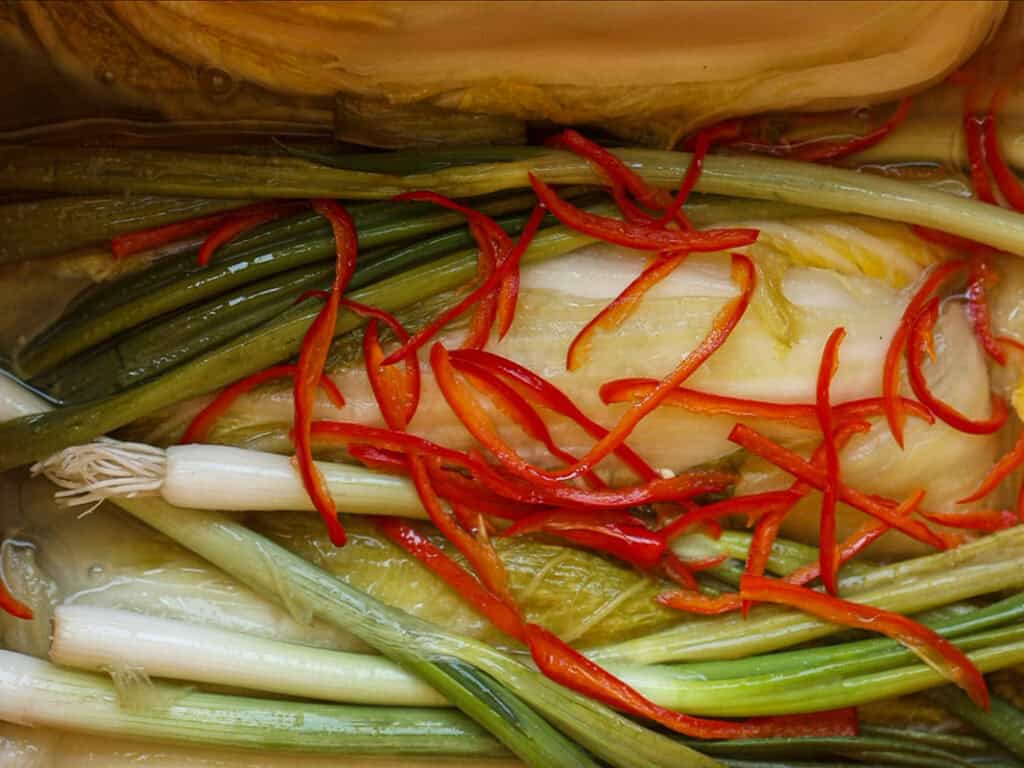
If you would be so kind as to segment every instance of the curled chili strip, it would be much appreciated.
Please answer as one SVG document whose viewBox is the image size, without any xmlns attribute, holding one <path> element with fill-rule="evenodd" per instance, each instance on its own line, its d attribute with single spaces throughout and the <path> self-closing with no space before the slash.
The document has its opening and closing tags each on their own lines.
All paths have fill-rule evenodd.
<svg viewBox="0 0 1024 768">
<path fill-rule="evenodd" d="M 212 230 L 225 221 L 233 218 L 246 217 L 286 204 L 283 200 L 250 204 L 231 210 L 146 229 L 131 232 L 116 236 L 111 241 L 111 252 L 115 259 L 121 259 L 145 251 L 150 250 L 192 237 Z"/>
<path fill-rule="evenodd" d="M 679 189 L 672 202 L 657 224 L 664 226 L 669 222 L 678 217 L 701 175 L 705 158 L 713 143 L 730 132 L 728 127 L 717 125 L 702 130 L 697 134 L 694 144 L 692 157 L 681 182 Z"/>
<path fill-rule="evenodd" d="M 922 368 L 924 353 L 931 348 L 931 336 L 933 327 L 937 319 L 940 303 L 937 297 L 930 300 L 913 323 L 907 351 L 908 374 L 912 388 L 917 398 L 942 421 L 959 431 L 969 434 L 991 434 L 999 430 L 1005 423 L 1008 417 L 1008 409 L 1004 399 L 992 393 L 991 415 L 985 420 L 972 420 L 945 402 L 939 399 L 931 392 Z"/>
<path fill-rule="evenodd" d="M 516 269 L 522 257 L 539 228 L 544 216 L 544 210 L 538 206 L 533 211 L 517 242 L 510 253 L 488 277 L 453 307 L 443 312 L 428 325 L 416 333 L 383 361 L 383 365 L 390 365 L 415 352 L 433 338 L 444 327 L 462 314 L 469 308 L 501 286 L 502 281 Z"/>
<path fill-rule="evenodd" d="M 792 153 L 794 159 L 810 162 L 830 162 L 868 149 L 883 141 L 894 130 L 906 120 L 912 103 L 911 97 L 905 97 L 899 103 L 892 115 L 879 127 L 860 136 L 842 141 L 815 142 L 809 145 L 796 145 Z"/>
<path fill-rule="evenodd" d="M 30 607 L 16 598 L 10 593 L 4 580 L 0 577 L 0 609 L 12 616 L 24 620 L 33 620 L 34 614 Z"/>
<path fill-rule="evenodd" d="M 979 670 L 955 645 L 928 628 L 902 615 L 873 607 L 836 598 L 796 585 L 761 577 L 744 576 L 741 580 L 741 595 L 745 598 L 785 605 L 801 610 L 833 623 L 881 633 L 898 640 L 944 677 L 961 687 L 980 708 L 988 709 L 990 701 L 986 684 Z"/>
<path fill-rule="evenodd" d="M 934 522 L 954 528 L 983 532 L 995 532 L 1013 527 L 1019 523 L 1018 513 L 1012 510 L 1003 509 L 997 510 L 983 510 L 963 512 L 949 511 L 921 511 L 922 516 Z"/>
<path fill-rule="evenodd" d="M 520 620 L 516 612 L 489 591 L 471 574 L 456 563 L 439 547 L 409 524 L 396 518 L 377 518 L 376 526 L 385 536 L 411 554 L 450 586 L 479 613 L 486 618 L 507 635 L 523 640 Z"/>
<path fill-rule="evenodd" d="M 539 532 L 561 536 L 589 548 L 605 552 L 645 570 L 652 569 L 660 563 L 666 551 L 666 542 L 664 536 L 648 529 L 640 519 L 622 510 L 580 511 L 576 510 L 557 509 L 536 514 L 518 521 L 503 532 L 502 536 L 515 536 Z"/>
<path fill-rule="evenodd" d="M 836 522 L 835 517 L 838 485 L 840 481 L 839 455 L 835 440 L 833 415 L 830 400 L 830 390 L 832 381 L 838 368 L 839 347 L 846 335 L 845 329 L 840 327 L 834 330 L 827 340 L 823 351 L 817 379 L 816 396 L 816 412 L 822 433 L 826 472 L 826 480 L 822 501 L 819 529 L 819 551 L 822 581 L 827 591 L 833 595 L 837 595 L 838 555 L 836 548 Z"/>
<path fill-rule="evenodd" d="M 737 424 L 731 432 L 728 439 L 754 453 L 818 490 L 823 490 L 827 482 L 827 476 L 825 471 L 745 425 Z M 892 509 L 863 493 L 840 482 L 837 485 L 837 498 L 915 539 L 940 549 L 947 549 L 947 541 L 918 520 L 900 518 Z"/>
<path fill-rule="evenodd" d="M 336 244 L 336 268 L 332 289 L 321 310 L 306 332 L 301 347 L 293 391 L 295 414 L 294 442 L 296 451 L 295 458 L 305 489 L 326 523 L 332 543 L 341 547 L 346 541 L 345 532 L 338 519 L 337 512 L 323 477 L 313 461 L 311 442 L 311 427 L 313 419 L 314 386 L 321 376 L 334 333 L 341 296 L 354 271 L 357 251 L 357 238 L 354 222 L 344 207 L 331 200 L 317 200 L 312 203 L 315 210 L 326 217 L 331 224 Z"/>
<path fill-rule="evenodd" d="M 1009 452 L 999 459 L 979 486 L 974 492 L 958 501 L 961 504 L 971 503 L 982 499 L 993 491 L 1013 472 L 1024 464 L 1024 434 L 1022 434 Z"/>
<path fill-rule="evenodd" d="M 710 331 L 694 350 L 684 357 L 671 373 L 659 382 L 658 386 L 624 413 L 617 424 L 591 448 L 587 455 L 574 464 L 556 473 L 544 472 L 503 451 L 496 457 L 510 470 L 538 484 L 553 485 L 578 477 L 592 470 L 596 465 L 623 444 L 637 424 L 652 411 L 656 409 L 670 392 L 678 387 L 726 342 L 748 307 L 754 286 L 756 271 L 749 258 L 741 254 L 732 254 L 732 276 L 740 290 L 739 295 L 726 303 L 715 317 Z"/>
<path fill-rule="evenodd" d="M 546 676 L 564 686 L 622 711 L 651 720 L 677 733 L 700 739 L 722 739 L 825 735 L 854 735 L 856 731 L 856 713 L 854 708 L 802 715 L 752 718 L 736 722 L 696 717 L 666 709 L 653 703 L 633 688 L 566 644 L 546 629 L 534 624 L 525 624 L 524 631 L 535 663 Z"/>
<path fill-rule="evenodd" d="M 599 331 L 610 333 L 616 329 L 637 310 L 643 297 L 647 292 L 675 270 L 688 257 L 684 251 L 673 255 L 657 257 L 607 305 L 583 327 L 570 343 L 567 353 L 566 366 L 571 372 L 579 369 L 586 361 L 590 351 L 594 335 Z"/>
<path fill-rule="evenodd" d="M 268 222 L 289 215 L 305 205 L 304 202 L 281 201 L 272 203 L 256 204 L 243 214 L 239 213 L 227 217 L 217 225 L 204 240 L 198 252 L 197 263 L 201 266 L 207 266 L 216 251 L 245 232 Z"/>
<path fill-rule="evenodd" d="M 1007 164 L 1000 149 L 997 130 L 997 117 L 1009 92 L 1005 85 L 1000 85 L 994 92 L 987 112 L 981 126 L 983 151 L 994 179 L 1004 199 L 1015 211 L 1024 213 L 1024 186 Z"/>
<path fill-rule="evenodd" d="M 662 252 L 667 251 L 711 252 L 746 246 L 756 241 L 758 234 L 757 229 L 741 228 L 698 230 L 673 230 L 652 227 L 649 223 L 637 223 L 600 216 L 583 210 L 560 198 L 554 190 L 531 173 L 530 181 L 541 204 L 567 227 L 607 242 L 641 250 Z"/>
<path fill-rule="evenodd" d="M 236 382 L 222 390 L 217 397 L 198 413 L 189 424 L 180 440 L 181 444 L 205 442 L 214 425 L 232 405 L 237 398 L 267 381 L 294 377 L 297 372 L 297 365 L 282 365 L 269 368 Z M 321 374 L 320 383 L 333 404 L 339 409 L 345 406 L 344 397 L 331 378 Z"/>
<path fill-rule="evenodd" d="M 972 183 L 976 196 L 980 201 L 991 204 L 998 204 L 988 175 L 987 166 L 986 149 L 983 139 L 984 125 L 988 118 L 968 113 L 963 116 L 963 124 L 969 165 Z"/>
<path fill-rule="evenodd" d="M 902 448 L 904 443 L 903 431 L 907 412 L 899 395 L 900 373 L 900 361 L 910 338 L 912 325 L 934 293 L 949 277 L 968 266 L 966 260 L 955 260 L 941 264 L 930 273 L 913 296 L 905 309 L 887 350 L 883 369 L 882 388 L 886 417 L 895 440 Z"/>
<path fill-rule="evenodd" d="M 721 414 L 744 418 L 754 418 L 777 421 L 784 421 L 796 427 L 815 430 L 819 426 L 814 404 L 781 403 L 720 395 L 687 388 L 679 387 L 668 394 L 663 401 L 663 405 L 679 407 L 692 412 L 713 415 Z M 651 392 L 658 385 L 658 380 L 647 378 L 626 378 L 604 383 L 599 390 L 602 401 L 608 404 L 634 401 Z M 833 412 L 838 422 L 864 419 L 883 414 L 883 398 L 864 398 L 834 405 Z M 931 412 L 915 400 L 899 398 L 908 413 L 929 423 L 934 423 L 935 419 Z"/>
<path fill-rule="evenodd" d="M 966 291 L 967 305 L 967 312 L 977 338 L 988 355 L 1000 365 L 1005 365 L 1006 355 L 995 336 L 992 329 L 990 312 L 987 301 L 987 287 L 993 280 L 992 265 L 986 253 L 976 252 L 970 260 L 968 282 Z"/>
<path fill-rule="evenodd" d="M 608 434 L 608 430 L 585 415 L 566 394 L 541 376 L 516 362 L 491 352 L 480 350 L 451 350 L 450 355 L 454 365 L 463 360 L 474 362 L 496 372 L 512 383 L 523 388 L 539 400 L 541 405 L 572 420 L 593 438 L 600 440 Z M 651 480 L 661 477 L 650 465 L 623 443 L 614 450 L 615 455 L 634 471 L 642 480 Z"/>
</svg>

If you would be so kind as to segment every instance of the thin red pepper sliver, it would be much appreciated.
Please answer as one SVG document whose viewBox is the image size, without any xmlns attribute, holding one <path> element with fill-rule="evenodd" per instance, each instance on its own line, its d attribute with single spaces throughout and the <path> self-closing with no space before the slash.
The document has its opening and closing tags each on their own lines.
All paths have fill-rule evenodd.
<svg viewBox="0 0 1024 768">
<path fill-rule="evenodd" d="M 911 336 L 907 349 L 908 377 L 916 397 L 942 421 L 959 431 L 969 434 L 991 434 L 999 430 L 1005 423 L 1008 417 L 1008 409 L 1004 400 L 996 394 L 992 394 L 991 414 L 987 419 L 975 420 L 969 418 L 953 407 L 937 398 L 931 391 L 923 371 L 923 356 L 930 347 L 932 329 L 937 319 L 940 303 L 936 296 L 923 309 L 912 325 Z"/>
<path fill-rule="evenodd" d="M 683 612 L 701 615 L 719 615 L 740 610 L 744 603 L 739 593 L 734 592 L 717 595 L 708 595 L 692 590 L 674 590 L 661 593 L 655 598 L 658 603 L 670 608 Z"/>
<path fill-rule="evenodd" d="M 664 252 L 668 251 L 711 252 L 746 246 L 756 241 L 759 230 L 746 228 L 717 229 L 688 231 L 657 228 L 645 223 L 637 223 L 600 216 L 583 210 L 560 198 L 554 190 L 531 173 L 530 180 L 536 195 L 545 208 L 568 227 L 604 241 L 640 250 Z"/>
<path fill-rule="evenodd" d="M 725 739 L 793 736 L 856 735 L 856 712 L 854 708 L 802 715 L 755 718 L 735 722 L 689 716 L 656 705 L 623 681 L 578 652 L 547 630 L 535 624 L 526 624 L 524 630 L 534 661 L 545 676 L 564 686 L 622 711 L 651 720 L 677 733 L 700 739 Z"/>
<path fill-rule="evenodd" d="M 266 211 L 275 206 L 282 205 L 285 201 L 272 201 L 252 204 L 215 214 L 193 218 L 156 227 L 131 232 L 116 236 L 111 241 L 111 251 L 114 258 L 119 259 L 186 239 L 214 229 L 223 222 L 229 219 L 248 216 Z"/>
<path fill-rule="evenodd" d="M 468 469 L 474 468 L 477 462 L 466 453 L 444 447 L 418 436 L 399 431 L 349 422 L 333 421 L 316 421 L 311 424 L 311 435 L 316 438 L 318 443 L 334 445 L 360 444 L 401 453 L 415 453 L 421 455 L 435 457 L 446 463 Z"/>
<path fill-rule="evenodd" d="M 509 470 L 537 484 L 556 485 L 591 471 L 596 465 L 623 444 L 637 424 L 660 405 L 664 398 L 698 370 L 701 365 L 724 344 L 745 313 L 753 291 L 756 273 L 754 266 L 747 256 L 733 253 L 732 258 L 732 275 L 740 290 L 739 296 L 726 302 L 715 318 L 710 331 L 695 349 L 685 356 L 670 374 L 662 380 L 654 390 L 628 409 L 613 428 L 591 448 L 587 455 L 571 466 L 554 473 L 543 471 L 504 451 L 496 455 Z"/>
<path fill-rule="evenodd" d="M 448 584 L 479 613 L 490 621 L 506 635 L 525 641 L 520 619 L 515 611 L 485 588 L 475 577 L 456 563 L 442 550 L 428 538 L 404 521 L 394 518 L 378 518 L 376 522 L 377 528 L 392 541 L 407 551 Z"/>
<path fill-rule="evenodd" d="M 1005 85 L 1001 85 L 994 90 L 988 110 L 982 123 L 982 145 L 989 168 L 1003 197 L 1010 206 L 1018 212 L 1024 213 L 1024 186 L 1010 167 L 1006 163 L 1000 148 L 997 129 L 997 117 L 1010 90 Z"/>
<path fill-rule="evenodd" d="M 33 620 L 34 614 L 30 607 L 16 598 L 10 593 L 4 580 L 0 577 L 0 609 L 13 617 L 24 620 Z"/>
<path fill-rule="evenodd" d="M 267 381 L 294 377 L 297 372 L 297 365 L 281 365 L 266 369 L 243 379 L 225 388 L 204 408 L 192 419 L 179 442 L 183 444 L 205 442 L 216 422 L 226 413 L 237 398 Z M 321 374 L 320 384 L 333 404 L 339 409 L 345 406 L 344 397 L 331 378 Z"/>
<path fill-rule="evenodd" d="M 665 226 L 679 215 L 700 177 L 703 169 L 704 160 L 712 145 L 727 130 L 718 125 L 701 130 L 695 140 L 692 156 L 682 180 L 678 191 L 671 204 L 657 223 L 661 226 Z"/>
<path fill-rule="evenodd" d="M 882 389 L 886 417 L 895 440 L 902 448 L 904 443 L 903 436 L 906 414 L 902 400 L 899 395 L 900 373 L 900 362 L 911 334 L 911 327 L 932 295 L 949 277 L 967 266 L 967 260 L 955 260 L 941 264 L 930 273 L 911 299 L 904 311 L 888 347 L 883 368 Z"/>
<path fill-rule="evenodd" d="M 653 568 L 660 562 L 666 551 L 666 540 L 660 533 L 648 530 L 639 518 L 620 510 L 587 511 L 557 509 L 541 512 L 518 521 L 504 531 L 501 535 L 508 537 L 540 532 L 563 536 L 575 542 L 610 554 L 645 570 Z"/>
<path fill-rule="evenodd" d="M 354 222 L 344 207 L 331 200 L 315 200 L 312 207 L 330 221 L 336 242 L 336 268 L 332 290 L 323 307 L 306 332 L 301 347 L 293 391 L 295 414 L 294 440 L 296 452 L 295 459 L 306 490 L 325 522 L 332 542 L 341 547 L 347 539 L 344 530 L 338 519 L 336 508 L 320 472 L 313 462 L 311 440 L 311 427 L 313 419 L 314 386 L 321 376 L 335 329 L 340 299 L 355 268 L 357 248 L 357 237 Z"/>
<path fill-rule="evenodd" d="M 692 527 L 701 524 L 716 521 L 720 518 L 744 514 L 750 516 L 762 516 L 781 506 L 789 507 L 802 497 L 791 490 L 770 491 L 734 497 L 695 508 L 686 512 L 662 529 L 670 541 Z"/>
<path fill-rule="evenodd" d="M 637 310 L 644 294 L 673 272 L 686 258 L 688 254 L 683 252 L 672 255 L 662 256 L 656 258 L 607 305 L 594 316 L 573 339 L 568 348 L 565 367 L 570 371 L 575 371 L 584 365 L 589 355 L 594 336 L 599 331 L 609 333 L 615 330 Z"/>
<path fill-rule="evenodd" d="M 921 511 L 922 516 L 934 522 L 951 527 L 967 530 L 983 532 L 994 532 L 1008 529 L 1017 525 L 1019 521 L 1017 512 L 1005 509 L 986 509 L 984 510 L 958 512 L 952 511 Z"/>
<path fill-rule="evenodd" d="M 815 142 L 808 146 L 795 145 L 791 158 L 810 162 L 830 162 L 865 150 L 881 142 L 894 130 L 906 120 L 912 103 L 911 97 L 905 97 L 899 103 L 893 114 L 879 127 L 860 136 L 843 141 L 833 142 Z"/>
<path fill-rule="evenodd" d="M 958 501 L 959 504 L 971 503 L 982 499 L 993 491 L 1013 472 L 1024 464 L 1024 434 L 1022 434 L 1010 451 L 999 459 L 979 486 L 974 492 Z"/>
<path fill-rule="evenodd" d="M 585 415 L 565 393 L 539 375 L 516 362 L 491 352 L 480 350 L 454 350 L 449 353 L 454 364 L 462 360 L 474 362 L 498 373 L 511 382 L 524 388 L 535 396 L 543 406 L 572 420 L 593 438 L 600 440 L 608 434 L 608 430 Z M 622 443 L 613 453 L 643 480 L 657 479 L 661 476 L 645 461 L 626 445 Z"/>
<path fill-rule="evenodd" d="M 839 599 L 800 586 L 766 578 L 743 576 L 741 580 L 740 594 L 745 598 L 789 606 L 836 624 L 882 633 L 902 643 L 943 676 L 963 689 L 980 708 L 988 710 L 990 702 L 987 687 L 980 671 L 955 645 L 928 628 L 902 615 L 870 606 Z"/>
<path fill-rule="evenodd" d="M 443 312 L 428 325 L 413 335 L 409 341 L 403 344 L 383 361 L 383 365 L 391 365 L 419 349 L 439 333 L 442 328 L 461 315 L 470 307 L 499 288 L 504 280 L 518 267 L 520 260 L 536 233 L 544 217 L 544 210 L 537 205 L 533 211 L 528 221 L 510 253 L 486 279 L 453 307 Z M 508 324 L 512 322 L 510 314 Z"/>
<path fill-rule="evenodd" d="M 827 480 L 826 472 L 743 424 L 737 424 L 728 437 L 733 442 L 744 447 L 818 490 L 823 490 Z M 867 495 L 840 482 L 838 486 L 838 499 L 895 528 L 909 536 L 939 549 L 947 549 L 950 542 L 917 520 L 900 518 L 889 508 Z"/>
<path fill-rule="evenodd" d="M 988 175 L 987 166 L 986 150 L 983 138 L 983 127 L 988 118 L 966 113 L 963 118 L 963 124 L 972 183 L 976 196 L 980 201 L 991 204 L 998 204 Z"/>
<path fill-rule="evenodd" d="M 561 461 L 571 463 L 575 461 L 576 457 L 562 449 L 555 443 L 544 421 L 530 403 L 515 389 L 499 377 L 489 368 L 474 361 L 449 356 L 452 366 L 468 377 L 477 389 L 486 393 L 493 403 L 523 429 L 526 434 L 544 445 L 550 454 Z M 607 488 L 606 484 L 593 473 L 588 473 L 584 478 L 592 488 Z"/>
<path fill-rule="evenodd" d="M 840 480 L 839 454 L 835 441 L 833 416 L 830 398 L 830 388 L 839 364 L 839 348 L 846 335 L 845 329 L 840 327 L 834 330 L 827 340 L 823 351 L 817 379 L 816 396 L 816 410 L 820 428 L 822 432 L 826 472 L 826 483 L 823 493 L 819 529 L 819 551 L 822 581 L 826 591 L 833 595 L 837 595 L 838 557 L 836 546 L 836 511 L 837 491 Z"/>
<path fill-rule="evenodd" d="M 979 252 L 973 255 L 970 261 L 968 282 L 966 291 L 967 303 L 967 312 L 977 338 L 988 355 L 1000 365 L 1006 365 L 1006 355 L 996 338 L 992 329 L 991 318 L 987 301 L 987 286 L 993 279 L 992 266 L 987 254 Z"/>
<path fill-rule="evenodd" d="M 642 485 L 612 489 L 587 490 L 561 484 L 538 484 L 501 478 L 495 471 L 484 466 L 482 460 L 473 472 L 497 494 L 520 500 L 549 504 L 590 507 L 603 505 L 618 508 L 631 505 L 661 501 L 678 501 L 705 492 L 706 484 L 718 485 L 729 482 L 734 478 L 726 473 L 690 473 L 667 479 L 656 479 Z M 438 342 L 431 349 L 431 364 L 437 384 L 449 405 L 476 440 L 486 447 L 504 466 L 518 468 L 520 476 L 536 469 L 524 460 L 501 438 L 489 416 L 458 379 L 447 350 Z"/>
<path fill-rule="evenodd" d="M 662 405 L 679 407 L 695 413 L 731 415 L 740 418 L 753 418 L 785 422 L 799 428 L 818 429 L 818 421 L 814 404 L 790 403 L 781 403 L 720 395 L 687 388 L 679 387 L 666 396 Z M 634 401 L 651 392 L 658 385 L 658 380 L 649 378 L 626 378 L 607 382 L 600 387 L 600 395 L 604 403 L 609 404 Z M 883 398 L 864 398 L 835 405 L 833 409 L 837 422 L 868 418 L 883 414 Z M 935 417 L 918 402 L 907 398 L 900 398 L 908 413 L 929 423 L 934 423 Z"/>
</svg>

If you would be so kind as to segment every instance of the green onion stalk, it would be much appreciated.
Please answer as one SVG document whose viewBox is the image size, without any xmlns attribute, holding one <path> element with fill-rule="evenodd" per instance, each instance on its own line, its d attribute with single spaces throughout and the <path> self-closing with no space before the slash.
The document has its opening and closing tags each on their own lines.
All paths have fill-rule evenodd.
<svg viewBox="0 0 1024 768">
<path fill-rule="evenodd" d="M 646 728 L 556 684 L 491 646 L 449 633 L 382 604 L 222 514 L 173 507 L 157 498 L 118 499 L 118 506 L 276 602 L 301 609 L 356 636 L 434 688 L 488 730 L 511 751 L 532 766 L 584 766 L 594 764 L 573 742 L 608 764 L 619 766 L 711 766 L 717 763 L 681 743 Z"/>
<path fill-rule="evenodd" d="M 529 173 L 554 184 L 602 184 L 600 176 L 584 158 L 558 151 L 514 161 L 445 168 L 434 172 L 400 175 L 331 168 L 295 158 L 255 158 L 239 156 L 122 149 L 115 151 L 11 146 L 0 150 L 0 161 L 7 170 L 0 182 L 0 189 L 89 194 L 121 192 L 208 197 L 331 197 L 349 200 L 386 199 L 410 190 L 430 189 L 452 197 L 470 197 L 529 186 Z M 905 182 L 833 167 L 764 157 L 715 155 L 706 158 L 696 191 L 739 197 L 779 201 L 839 212 L 861 214 L 939 229 L 1024 256 L 1024 219 L 1012 212 Z M 622 148 L 615 153 L 652 185 L 668 189 L 677 186 L 693 156 L 687 153 Z"/>
</svg>

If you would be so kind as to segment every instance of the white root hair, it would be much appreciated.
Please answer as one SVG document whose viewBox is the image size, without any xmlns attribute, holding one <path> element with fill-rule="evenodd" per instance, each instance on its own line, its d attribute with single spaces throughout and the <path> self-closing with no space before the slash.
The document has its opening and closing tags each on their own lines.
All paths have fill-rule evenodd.
<svg viewBox="0 0 1024 768">
<path fill-rule="evenodd" d="M 64 490 L 55 493 L 55 498 L 67 507 L 89 504 L 96 506 L 111 497 L 129 498 L 158 493 L 166 476 L 166 454 L 162 449 L 147 444 L 126 442 L 102 437 L 90 443 L 69 447 L 33 465 L 31 471 L 33 476 L 42 475 Z"/>
</svg>

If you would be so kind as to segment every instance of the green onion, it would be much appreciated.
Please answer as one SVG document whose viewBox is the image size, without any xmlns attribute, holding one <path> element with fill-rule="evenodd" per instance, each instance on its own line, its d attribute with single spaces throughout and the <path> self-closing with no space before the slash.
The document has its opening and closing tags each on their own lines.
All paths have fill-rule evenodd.
<svg viewBox="0 0 1024 768">
<path fill-rule="evenodd" d="M 334 169 L 291 158 L 252 158 L 239 156 L 122 149 L 115 151 L 16 147 L 0 149 L 0 162 L 5 168 L 0 189 L 86 193 L 128 192 L 213 197 L 333 197 L 345 199 L 384 199 L 413 189 L 430 189 L 452 197 L 469 197 L 527 186 L 530 171 L 552 184 L 601 184 L 593 168 L 583 159 L 560 151 L 519 161 L 447 168 L 433 173 L 400 176 Z M 1024 256 L 1024 220 L 1016 213 L 905 182 L 823 165 L 759 157 L 713 155 L 706 159 L 696 191 L 732 196 L 780 201 L 846 213 L 856 213 L 935 228 Z M 615 153 L 654 186 L 670 188 L 677 186 L 692 157 L 687 153 L 629 149 Z"/>
<path fill-rule="evenodd" d="M 1011 703 L 996 696 L 992 697 L 990 710 L 986 712 L 978 707 L 959 691 L 947 685 L 930 691 L 928 695 L 935 702 L 945 708 L 954 715 L 1001 744 L 1020 759 L 1024 759 L 1024 713 Z"/>
<path fill-rule="evenodd" d="M 417 676 L 480 722 L 528 764 L 543 766 L 583 766 L 590 763 L 569 741 L 560 746 L 555 736 L 542 731 L 529 734 L 534 725 L 524 723 L 473 709 L 463 689 L 453 691 L 449 675 L 452 669 L 474 670 L 512 691 L 565 734 L 600 759 L 615 766 L 712 766 L 718 763 L 673 740 L 649 730 L 591 700 L 568 691 L 490 646 L 451 634 L 384 605 L 337 580 L 313 565 L 221 514 L 173 507 L 157 498 L 117 499 L 117 505 L 269 598 L 304 607 L 328 623 L 346 629 Z"/>
<path fill-rule="evenodd" d="M 192 692 L 165 687 L 154 690 L 164 700 L 149 706 L 129 707 L 120 702 L 114 685 L 104 676 L 66 670 L 32 657 L 0 650 L 0 718 L 22 724 L 102 735 L 141 738 L 160 743 L 195 744 L 248 749 L 393 755 L 397 754 L 499 756 L 507 753 L 487 732 L 457 712 L 437 709 L 328 705 Z"/>
</svg>

